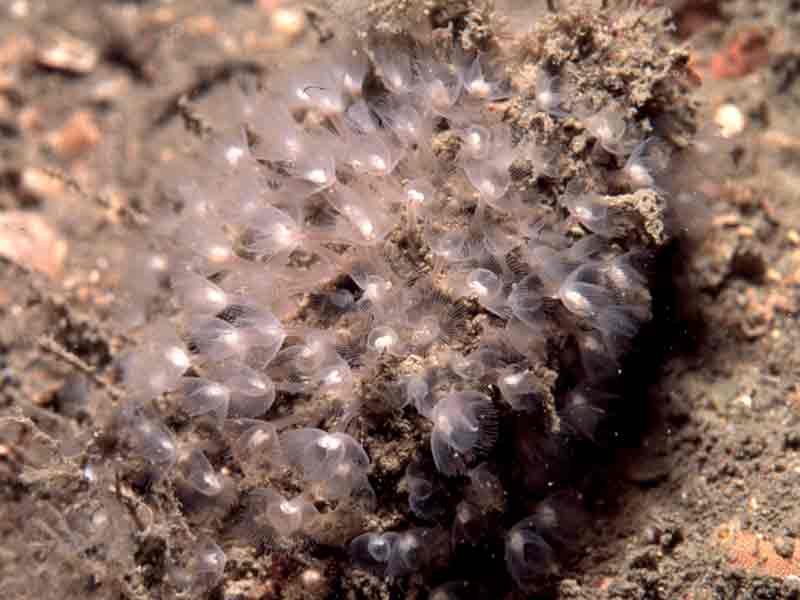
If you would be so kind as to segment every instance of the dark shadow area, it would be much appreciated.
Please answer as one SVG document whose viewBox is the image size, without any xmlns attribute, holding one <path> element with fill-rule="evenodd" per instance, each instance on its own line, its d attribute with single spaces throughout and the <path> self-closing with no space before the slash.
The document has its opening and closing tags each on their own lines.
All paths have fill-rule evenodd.
<svg viewBox="0 0 800 600">
<path fill-rule="evenodd" d="M 529 515 L 538 523 L 536 531 L 552 550 L 530 559 L 541 563 L 526 591 L 514 591 L 512 598 L 558 598 L 560 582 L 574 570 L 583 574 L 586 561 L 607 560 L 619 532 L 641 521 L 644 512 L 627 501 L 631 493 L 665 484 L 673 475 L 668 437 L 689 422 L 689 407 L 677 406 L 660 382 L 668 375 L 670 361 L 695 359 L 703 353 L 707 327 L 698 317 L 696 292 L 689 287 L 686 271 L 692 243 L 677 238 L 656 256 L 651 270 L 655 275 L 649 283 L 653 299 L 653 320 L 640 330 L 631 351 L 620 365 L 622 375 L 604 393 L 612 397 L 591 441 L 569 430 L 555 435 L 542 431 L 531 436 L 529 432 L 541 427 L 541 415 L 506 414 L 500 431 L 524 431 L 534 447 L 541 468 L 519 474 L 518 451 L 510 439 L 500 439 L 495 455 L 501 479 L 506 484 L 506 508 L 495 520 L 485 519 L 476 544 L 458 544 L 447 569 L 437 572 L 430 587 L 454 580 L 468 580 L 485 587 L 492 597 L 505 597 L 514 590 L 505 559 L 505 533 Z M 662 539 L 662 546 L 670 550 L 680 539 L 679 531 Z M 584 551 L 588 547 L 604 549 L 592 558 Z"/>
</svg>

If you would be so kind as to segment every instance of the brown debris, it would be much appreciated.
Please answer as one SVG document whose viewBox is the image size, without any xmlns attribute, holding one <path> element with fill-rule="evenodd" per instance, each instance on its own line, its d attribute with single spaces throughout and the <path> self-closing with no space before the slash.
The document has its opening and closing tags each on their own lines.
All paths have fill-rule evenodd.
<svg viewBox="0 0 800 600">
<path fill-rule="evenodd" d="M 305 14 L 297 7 L 277 7 L 271 13 L 271 21 L 273 29 L 281 35 L 292 38 L 303 32 L 307 24 L 307 20 Z"/>
<path fill-rule="evenodd" d="M 92 89 L 91 95 L 93 100 L 101 102 L 107 102 L 120 99 L 130 90 L 130 82 L 128 78 L 123 76 L 117 76 L 101 80 L 96 83 Z"/>
<path fill-rule="evenodd" d="M 8 36 L 0 45 L 0 66 L 7 66 L 18 65 L 29 60 L 33 56 L 34 46 L 33 42 L 29 37 L 19 34 Z"/>
<path fill-rule="evenodd" d="M 659 245 L 666 243 L 668 236 L 664 221 L 666 208 L 666 200 L 658 191 L 649 189 L 642 189 L 631 193 L 604 197 L 610 209 L 624 218 L 631 218 L 633 222 L 628 233 L 634 236 L 642 227 L 650 239 L 647 241 Z"/>
<path fill-rule="evenodd" d="M 64 262 L 68 251 L 68 243 L 41 217 L 35 214 L 19 211 L 0 212 L 0 255 L 25 268 L 43 273 L 53 278 L 61 276 Z"/>
<path fill-rule="evenodd" d="M 796 576 L 800 575 L 800 547 L 795 546 L 791 555 L 784 557 L 776 549 L 776 544 L 766 540 L 757 534 L 743 529 L 738 519 L 718 526 L 714 536 L 719 546 L 726 552 L 731 566 L 745 571 L 749 574 L 759 574 L 780 577 Z"/>
<path fill-rule="evenodd" d="M 33 132 L 41 130 L 43 126 L 43 119 L 41 109 L 35 105 L 29 105 L 20 110 L 17 116 L 17 123 L 21 131 L 26 132 Z"/>
<path fill-rule="evenodd" d="M 49 44 L 38 52 L 36 58 L 39 64 L 52 69 L 83 75 L 90 73 L 96 68 L 99 60 L 99 52 L 95 47 L 75 37 L 64 32 L 60 32 L 54 36 Z"/>
<path fill-rule="evenodd" d="M 745 319 L 741 324 L 742 331 L 750 339 L 756 338 L 767 333 L 773 324 L 776 312 L 791 314 L 797 312 L 797 303 L 793 298 L 777 290 L 773 290 L 765 295 L 750 286 L 747 290 L 743 300 L 745 315 Z"/>
<path fill-rule="evenodd" d="M 756 29 L 752 29 L 739 32 L 730 43 L 711 58 L 711 72 L 715 78 L 720 79 L 743 77 L 768 63 L 770 57 L 769 48 L 770 41 L 769 36 L 764 32 Z"/>
<path fill-rule="evenodd" d="M 57 155 L 63 159 L 69 159 L 74 158 L 93 148 L 101 140 L 101 132 L 93 114 L 88 111 L 82 110 L 75 113 L 57 130 L 48 135 L 47 142 Z"/>
<path fill-rule="evenodd" d="M 51 201 L 59 200 L 63 195 L 66 190 L 63 182 L 46 171 L 42 169 L 34 167 L 27 167 L 22 172 L 20 180 L 20 190 L 25 194 L 37 199 Z"/>
<path fill-rule="evenodd" d="M 31 59 L 34 49 L 33 43 L 28 37 L 21 35 L 11 35 L 4 41 L 0 43 L 0 92 L 12 91 L 19 83 L 20 68 Z"/>
<path fill-rule="evenodd" d="M 760 136 L 761 143 L 772 149 L 796 152 L 800 151 L 800 138 L 784 131 L 771 129 L 763 132 Z"/>
<path fill-rule="evenodd" d="M 220 29 L 219 25 L 212 15 L 202 14 L 200 15 L 196 15 L 186 19 L 183 25 L 184 25 L 185 31 L 191 35 L 200 36 L 210 36 L 219 33 Z"/>
</svg>

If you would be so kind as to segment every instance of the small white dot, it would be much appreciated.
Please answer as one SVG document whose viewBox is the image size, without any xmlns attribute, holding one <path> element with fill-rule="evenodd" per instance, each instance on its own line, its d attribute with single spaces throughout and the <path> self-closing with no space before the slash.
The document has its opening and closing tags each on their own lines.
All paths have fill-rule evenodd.
<svg viewBox="0 0 800 600">
<path fill-rule="evenodd" d="M 484 296 L 488 295 L 488 289 L 478 281 L 472 281 L 469 285 L 472 290 L 479 296 Z"/>
<path fill-rule="evenodd" d="M 236 146 L 230 146 L 225 151 L 225 158 L 228 163 L 232 166 L 236 166 L 244 154 L 244 150 L 240 147 Z"/>
<path fill-rule="evenodd" d="M 172 346 L 167 350 L 166 355 L 168 361 L 178 368 L 187 369 L 190 365 L 190 359 L 187 353 L 178 347 Z"/>
<path fill-rule="evenodd" d="M 421 204 L 425 201 L 425 194 L 420 192 L 415 189 L 408 189 L 407 196 L 410 201 Z"/>
<path fill-rule="evenodd" d="M 328 183 L 329 177 L 327 173 L 322 169 L 313 169 L 305 174 L 305 179 L 313 183 L 321 185 Z"/>
<path fill-rule="evenodd" d="M 318 442 L 318 446 L 326 450 L 338 450 L 342 445 L 341 440 L 336 437 L 332 435 L 325 435 L 320 438 Z"/>
<path fill-rule="evenodd" d="M 377 155 L 373 155 L 370 159 L 370 163 L 374 169 L 381 172 L 385 172 L 387 169 L 387 164 L 385 160 L 381 157 Z"/>
</svg>

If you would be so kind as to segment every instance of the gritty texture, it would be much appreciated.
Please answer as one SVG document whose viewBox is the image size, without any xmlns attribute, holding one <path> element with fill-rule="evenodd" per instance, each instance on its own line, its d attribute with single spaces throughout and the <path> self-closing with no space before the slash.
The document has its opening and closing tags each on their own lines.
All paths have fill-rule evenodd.
<svg viewBox="0 0 800 600">
<path fill-rule="evenodd" d="M 267 73 L 275 60 L 268 42 L 236 55 L 224 38 L 252 40 L 241 32 L 258 31 L 259 8 L 244 4 L 179 2 L 162 14 L 150 5 L 113 16 L 116 29 L 100 30 L 92 5 L 76 2 L 59 5 L 31 2 L 27 17 L 3 13 L 2 94 L 2 208 L 44 215 L 70 244 L 65 274 L 55 281 L 7 261 L 2 262 L 2 410 L 0 458 L 3 549 L 0 585 L 6 585 L 12 572 L 26 573 L 30 597 L 158 597 L 165 570 L 177 548 L 168 540 L 193 539 L 172 489 L 112 485 L 90 496 L 82 472 L 90 439 L 119 397 L 108 365 L 129 340 L 118 333 L 103 302 L 119 275 L 97 256 L 124 252 L 131 228 L 145 220 L 158 165 L 185 144 L 184 124 L 192 119 L 179 98 L 205 92 L 235 73 Z M 685 281 L 675 335 L 666 339 L 672 357 L 652 368 L 647 434 L 621 448 L 611 465 L 597 474 L 598 505 L 592 543 L 565 568 L 554 598 L 797 598 L 800 563 L 792 549 L 800 528 L 800 514 L 792 497 L 798 483 L 798 359 L 797 295 L 800 267 L 796 165 L 799 149 L 796 16 L 790 2 L 716 2 L 723 18 L 712 21 L 698 46 L 701 59 L 721 48 L 740 28 L 755 27 L 777 39 L 766 64 L 742 79 L 721 82 L 708 75 L 699 94 L 711 108 L 722 101 L 734 101 L 748 117 L 741 171 L 712 190 L 712 229 L 676 260 L 676 274 Z M 354 572 L 345 579 L 337 578 L 340 556 L 309 552 L 265 553 L 249 543 L 229 552 L 223 594 L 243 598 L 404 598 L 425 597 L 421 581 L 386 583 Z M 637 18 L 634 46 L 645 49 L 611 62 L 594 53 L 615 38 L 599 29 L 586 63 L 603 69 L 601 95 L 619 94 L 645 127 L 653 101 L 679 114 L 688 110 L 663 77 L 685 64 L 687 52 L 660 53 L 647 41 L 648 21 Z M 87 76 L 39 66 L 31 49 L 44 47 L 53 27 L 64 28 L 98 50 L 98 63 Z M 81 102 L 100 124 L 102 139 L 78 158 L 57 154 L 45 138 Z M 555 180 L 544 182 L 544 192 L 556 196 L 560 179 L 582 168 L 582 132 L 554 125 L 517 100 L 508 111 L 549 139 L 569 142 L 570 150 Z M 71 506 L 99 502 L 115 508 L 116 543 L 106 557 L 93 556 L 91 538 L 81 538 L 80 524 L 70 520 Z M 402 421 L 392 425 L 396 448 L 375 440 L 368 450 L 374 462 L 376 483 L 396 480 L 400 462 L 421 442 L 419 430 Z M 590 17 L 550 17 L 547 27 L 564 28 L 563 39 L 526 49 L 569 64 L 570 23 Z M 328 29 L 323 17 L 314 16 L 307 40 L 292 41 L 301 53 L 318 44 Z M 41 189 L 22 176 L 29 167 L 53 169 L 60 175 Z M 111 81 L 124 90 L 106 97 L 99 84 Z M 317 588 L 307 570 L 320 569 L 327 583 Z M 380 526 L 398 526 L 400 517 L 387 511 Z M 613 19 L 603 23 L 606 31 L 628 30 Z M 605 69 L 620 70 L 618 81 Z"/>
</svg>

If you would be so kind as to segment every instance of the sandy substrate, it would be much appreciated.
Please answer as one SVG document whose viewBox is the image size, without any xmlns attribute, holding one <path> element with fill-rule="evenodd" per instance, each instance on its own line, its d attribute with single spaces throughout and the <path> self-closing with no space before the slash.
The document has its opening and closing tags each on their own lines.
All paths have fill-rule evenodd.
<svg viewBox="0 0 800 600">
<path fill-rule="evenodd" d="M 623 440 L 611 461 L 592 475 L 596 510 L 588 545 L 566 566 L 550 595 L 556 599 L 693 599 L 800 598 L 800 509 L 796 491 L 800 485 L 800 327 L 800 118 L 800 7 L 788 0 L 672 1 L 677 13 L 676 47 L 686 42 L 704 119 L 718 115 L 740 132 L 736 138 L 738 170 L 708 184 L 707 226 L 688 232 L 675 254 L 661 328 L 641 344 L 652 358 L 634 416 L 637 434 Z M 68 557 L 47 563 L 34 552 L 17 552 L 25 522 L 45 503 L 64 511 L 70 497 L 83 494 L 79 460 L 70 458 L 38 479 L 24 476 L 23 465 L 50 465 L 57 437 L 64 452 L 85 447 L 95 427 L 122 395 L 108 368 L 128 341 L 110 309 L 122 273 L 113 268 L 146 222 L 160 170 L 206 123 L 191 101 L 201 96 L 212 104 L 221 85 L 235 77 L 266 77 L 276 66 L 309 57 L 335 28 L 328 11 L 256 2 L 93 3 L 76 1 L 15 0 L 0 8 L 0 255 L 0 431 L 0 540 L 0 581 L 15 571 L 42 577 L 36 562 L 77 570 Z M 312 553 L 298 561 L 271 559 L 251 547 L 231 550 L 224 583 L 215 593 L 218 598 L 424 598 L 424 584 L 384 586 L 353 574 L 346 582 L 317 589 L 300 575 L 338 558 Z M 160 597 L 159 539 L 145 536 L 119 546 L 119 565 L 128 572 L 119 587 L 88 593 L 94 583 L 83 578 L 84 588 L 65 589 L 60 597 Z M 386 29 L 407 26 L 422 9 L 379 2 L 374 5 L 377 23 Z M 146 511 L 172 510 L 173 504 L 146 503 L 133 494 L 119 519 L 135 527 Z M 448 9 L 431 11 L 434 20 L 445 21 L 469 3 L 447 3 Z M 346 6 L 344 12 L 362 18 L 367 12 Z M 96 565 L 98 581 L 106 574 L 103 565 Z"/>
</svg>

